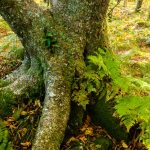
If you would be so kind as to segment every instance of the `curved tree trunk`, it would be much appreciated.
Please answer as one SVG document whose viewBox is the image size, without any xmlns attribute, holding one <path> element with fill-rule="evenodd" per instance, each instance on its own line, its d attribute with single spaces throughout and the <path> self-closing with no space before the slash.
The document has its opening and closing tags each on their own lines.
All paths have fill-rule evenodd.
<svg viewBox="0 0 150 150">
<path fill-rule="evenodd" d="M 45 99 L 42 114 L 32 148 L 34 150 L 55 150 L 60 149 L 60 145 L 63 139 L 70 112 L 71 90 L 71 86 L 76 73 L 79 77 L 83 72 L 82 67 L 79 66 L 80 62 L 84 64 L 85 57 L 89 54 L 91 54 L 99 48 L 97 47 L 107 47 L 108 43 L 106 32 L 106 23 L 105 18 L 109 0 L 68 0 L 70 1 L 63 0 L 55 1 L 55 5 L 52 9 L 52 17 L 49 12 L 45 12 L 32 0 L 0 0 L 0 13 L 4 19 L 8 22 L 12 29 L 19 37 L 26 51 L 26 56 L 24 62 L 21 67 L 5 78 L 3 82 L 10 81 L 6 86 L 2 85 L 0 89 L 0 99 L 7 104 L 6 95 L 10 94 L 14 99 L 28 97 L 41 92 L 43 85 L 45 90 Z M 51 33 L 53 39 L 57 39 L 57 46 L 53 45 L 46 47 L 44 40 L 47 33 Z"/>
</svg>

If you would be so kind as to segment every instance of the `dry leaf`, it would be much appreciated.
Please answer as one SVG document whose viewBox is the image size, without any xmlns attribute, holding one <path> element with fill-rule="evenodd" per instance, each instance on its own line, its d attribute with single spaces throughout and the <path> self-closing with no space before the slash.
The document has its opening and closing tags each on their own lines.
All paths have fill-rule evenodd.
<svg viewBox="0 0 150 150">
<path fill-rule="evenodd" d="M 93 128 L 90 127 L 86 129 L 85 134 L 86 135 L 93 135 Z"/>
<path fill-rule="evenodd" d="M 31 144 L 32 143 L 27 141 L 23 143 L 20 144 L 25 147 L 29 147 Z"/>
<path fill-rule="evenodd" d="M 87 139 L 85 136 L 83 136 L 79 138 L 84 144 L 86 143 Z"/>
</svg>

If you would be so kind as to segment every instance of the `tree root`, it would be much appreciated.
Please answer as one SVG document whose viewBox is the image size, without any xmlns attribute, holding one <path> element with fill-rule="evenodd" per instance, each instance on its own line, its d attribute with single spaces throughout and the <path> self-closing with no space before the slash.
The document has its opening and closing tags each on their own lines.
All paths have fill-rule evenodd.
<svg viewBox="0 0 150 150">
<path fill-rule="evenodd" d="M 41 66 L 38 60 L 33 58 L 32 57 L 30 67 L 26 73 L 22 75 L 21 76 L 22 72 L 25 72 L 25 70 L 22 71 L 19 78 L 15 80 L 11 83 L 7 85 L 0 88 L 0 98 L 1 102 L 0 106 L 0 110 L 3 110 L 3 108 L 5 109 L 8 105 L 13 104 L 14 104 L 16 100 L 22 100 L 24 98 L 28 98 L 32 96 L 32 97 L 37 94 L 39 94 L 39 91 L 42 90 L 44 83 L 43 84 L 42 71 Z M 5 107 L 5 108 L 3 107 L 4 105 Z"/>
<path fill-rule="evenodd" d="M 66 83 L 64 79 L 57 71 L 52 70 L 51 72 L 49 71 L 48 70 L 45 74 L 45 88 L 46 90 L 44 104 L 41 118 L 39 124 L 36 134 L 32 149 L 33 150 L 59 150 L 63 139 L 65 130 L 67 125 L 68 120 L 70 111 L 70 99 L 68 87 L 67 88 Z"/>
<path fill-rule="evenodd" d="M 16 80 L 21 76 L 27 72 L 30 67 L 31 62 L 29 57 L 25 56 L 25 57 L 21 65 L 15 70 L 11 73 L 7 75 L 2 79 L 0 81 L 0 87 L 6 86 L 6 85 L 10 84 Z"/>
</svg>

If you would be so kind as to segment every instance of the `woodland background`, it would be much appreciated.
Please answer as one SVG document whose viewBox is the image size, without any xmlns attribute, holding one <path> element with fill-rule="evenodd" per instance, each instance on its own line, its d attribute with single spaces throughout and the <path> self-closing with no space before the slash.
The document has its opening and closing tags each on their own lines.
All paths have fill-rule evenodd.
<svg viewBox="0 0 150 150">
<path fill-rule="evenodd" d="M 111 0 L 108 12 L 107 22 L 108 26 L 108 32 L 109 38 L 110 48 L 116 56 L 119 61 L 120 71 L 123 76 L 129 76 L 132 81 L 134 80 L 136 84 L 139 89 L 135 90 L 135 96 L 149 96 L 150 92 L 150 4 L 149 0 L 144 0 L 141 9 L 137 12 L 135 12 L 136 4 L 135 0 L 128 0 L 127 4 L 123 0 L 117 3 L 115 0 Z M 122 121 L 130 133 L 130 141 L 128 144 L 123 141 L 118 142 L 103 128 L 99 126 L 94 125 L 89 116 L 87 115 L 82 126 L 78 131 L 77 135 L 73 136 L 72 135 L 62 144 L 62 149 L 70 149 L 75 150 L 85 149 L 90 150 L 88 149 L 94 150 L 98 149 L 102 150 L 109 149 L 118 150 L 122 149 L 129 150 L 133 150 L 140 149 L 138 150 L 150 149 L 150 100 L 144 101 L 144 107 L 142 111 L 141 116 L 146 118 L 139 118 L 136 120 L 132 119 L 137 116 L 139 107 L 138 106 L 138 98 L 136 98 L 134 102 L 129 103 L 127 102 L 116 106 L 117 112 L 120 118 L 124 115 L 122 111 L 124 110 L 124 106 L 126 106 L 130 109 L 135 107 L 134 111 L 127 113 L 129 118 L 128 122 L 124 122 L 124 118 Z M 17 150 L 24 149 L 30 149 L 32 141 L 33 140 L 37 125 L 40 117 L 42 105 L 40 97 L 35 99 L 34 98 L 19 104 L 13 108 L 13 113 L 6 116 L 5 118 L 1 119 L 0 130 L 0 143 L 2 138 L 8 141 L 12 141 L 8 144 L 13 145 L 13 148 Z M 24 53 L 23 48 L 18 38 L 3 19 L 4 18 L 0 17 L 0 77 L 2 78 L 7 74 L 12 71 L 20 65 L 23 58 Z M 140 127 L 139 122 L 143 119 L 147 123 L 144 127 Z M 45 8 L 47 8 L 46 4 L 40 2 L 40 0 L 34 0 Z M 143 132 L 145 126 L 147 126 L 146 130 L 147 134 L 142 137 L 144 130 Z M 100 135 L 104 135 L 101 139 Z M 116 93 L 121 95 L 122 93 Z"/>
</svg>

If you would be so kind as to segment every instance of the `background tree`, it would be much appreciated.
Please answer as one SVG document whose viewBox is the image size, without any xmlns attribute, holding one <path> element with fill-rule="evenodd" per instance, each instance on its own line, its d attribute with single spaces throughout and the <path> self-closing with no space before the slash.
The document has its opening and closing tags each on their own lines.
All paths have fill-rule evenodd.
<svg viewBox="0 0 150 150">
<path fill-rule="evenodd" d="M 120 4 L 121 0 L 117 0 L 115 5 L 109 10 L 108 15 L 111 20 L 113 13 L 113 12 L 116 7 Z"/>
<path fill-rule="evenodd" d="M 81 0 L 72 0 L 68 1 L 62 0 L 51 2 L 54 4 L 51 13 L 43 10 L 32 0 L 0 0 L 0 13 L 20 39 L 25 49 L 25 56 L 21 66 L 5 78 L 1 80 L 0 97 L 3 106 L 7 104 L 10 99 L 12 101 L 18 99 L 28 98 L 36 95 L 43 91 L 45 94 L 44 104 L 42 114 L 32 148 L 34 150 L 59 149 L 64 136 L 64 134 L 67 124 L 70 112 L 70 105 L 72 89 L 72 85 L 75 78 L 80 78 L 84 71 L 84 67 L 86 64 L 86 59 L 87 55 L 92 54 L 100 47 L 103 48 L 107 48 L 108 44 L 106 32 L 106 16 L 109 0 L 97 0 L 93 1 Z"/>
<path fill-rule="evenodd" d="M 150 20 L 150 7 L 149 5 L 148 14 L 147 20 Z"/>
<path fill-rule="evenodd" d="M 137 0 L 135 11 L 136 12 L 140 12 L 142 6 L 143 0 Z"/>
<path fill-rule="evenodd" d="M 128 0 L 124 0 L 124 7 L 127 7 Z"/>
</svg>

